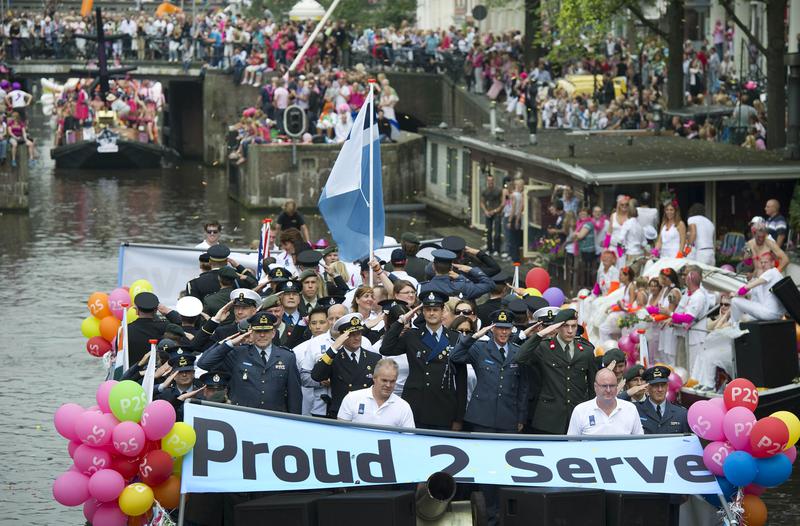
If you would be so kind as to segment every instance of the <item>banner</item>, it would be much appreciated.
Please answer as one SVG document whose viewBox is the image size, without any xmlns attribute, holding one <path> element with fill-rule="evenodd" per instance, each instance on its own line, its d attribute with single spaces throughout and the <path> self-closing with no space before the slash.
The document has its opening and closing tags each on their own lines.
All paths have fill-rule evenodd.
<svg viewBox="0 0 800 526">
<path fill-rule="evenodd" d="M 496 438 L 471 438 L 465 433 L 447 435 L 421 434 L 358 426 L 339 422 L 251 409 L 192 403 L 184 405 L 184 421 L 195 428 L 197 438 L 194 448 L 183 459 L 181 493 L 206 492 L 243 492 L 305 490 L 383 484 L 422 483 L 434 472 L 446 471 L 462 482 L 502 485 L 593 488 L 614 491 L 690 494 L 721 494 L 716 478 L 704 466 L 698 436 L 672 436 L 574 440 L 558 437 L 531 441 L 515 435 L 500 435 Z"/>
</svg>

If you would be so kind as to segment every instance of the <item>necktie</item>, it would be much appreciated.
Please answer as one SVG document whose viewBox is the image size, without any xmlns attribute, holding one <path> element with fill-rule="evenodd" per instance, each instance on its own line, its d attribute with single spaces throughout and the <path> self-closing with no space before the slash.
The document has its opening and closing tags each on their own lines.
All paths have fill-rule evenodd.
<svg viewBox="0 0 800 526">
<path fill-rule="evenodd" d="M 267 362 L 267 358 L 266 351 L 264 350 L 262 350 L 260 354 L 261 354 L 262 359 L 265 366 L 266 367 Z"/>
<path fill-rule="evenodd" d="M 433 332 L 435 333 L 432 333 L 433 338 L 436 343 L 438 343 L 439 339 L 438 334 L 438 332 Z"/>
<path fill-rule="evenodd" d="M 358 356 L 357 352 L 352 352 L 354 353 L 351 353 L 352 362 L 356 365 L 358 365 Z"/>
<path fill-rule="evenodd" d="M 310 303 L 306 303 L 305 305 L 305 309 L 307 313 L 311 313 L 310 312 L 312 309 L 312 307 Z"/>
<path fill-rule="evenodd" d="M 657 414 L 659 419 L 663 418 L 662 417 L 662 411 L 661 406 L 660 404 L 656 406 Z"/>
<path fill-rule="evenodd" d="M 565 351 L 569 359 L 571 360 L 573 356 L 571 344 L 569 343 L 567 343 L 565 349 Z"/>
<path fill-rule="evenodd" d="M 504 362 L 506 358 L 506 352 L 504 347 L 500 347 L 499 350 L 503 360 Z"/>
</svg>

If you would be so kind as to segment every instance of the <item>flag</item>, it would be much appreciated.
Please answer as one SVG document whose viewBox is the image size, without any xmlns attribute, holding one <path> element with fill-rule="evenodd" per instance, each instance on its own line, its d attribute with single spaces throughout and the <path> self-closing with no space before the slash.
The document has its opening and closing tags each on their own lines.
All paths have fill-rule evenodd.
<svg viewBox="0 0 800 526">
<path fill-rule="evenodd" d="M 261 232 L 259 239 L 257 270 L 256 278 L 259 282 L 261 277 L 263 269 L 263 260 L 265 257 L 269 257 L 270 249 L 270 241 L 271 219 L 264 219 L 262 223 Z"/>
<path fill-rule="evenodd" d="M 121 325 L 117 335 L 116 346 L 116 354 L 113 369 L 113 379 L 118 380 L 122 377 L 122 375 L 129 367 L 128 338 L 128 327 L 127 318 L 128 304 L 123 304 L 123 316 Z M 120 349 L 120 339 L 122 342 L 122 346 Z"/>
<path fill-rule="evenodd" d="M 156 340 L 150 340 L 150 352 L 147 365 L 143 379 L 142 385 L 146 394 L 148 403 L 152 402 L 153 396 L 156 365 L 156 357 L 157 353 L 156 346 Z"/>
<path fill-rule="evenodd" d="M 645 368 L 649 368 L 651 363 L 649 355 L 649 351 L 647 339 L 645 333 L 639 333 L 639 337 L 640 357 L 639 361 Z"/>
<path fill-rule="evenodd" d="M 336 160 L 323 191 L 318 204 L 321 213 L 337 245 L 341 259 L 347 261 L 355 261 L 368 255 L 370 250 L 369 230 L 370 220 L 370 184 L 373 185 L 373 201 L 372 205 L 373 223 L 373 249 L 381 248 L 384 238 L 384 212 L 379 134 L 373 108 L 373 96 L 371 91 L 359 112 Z M 372 142 L 373 148 L 372 178 L 370 178 L 370 146 Z M 370 111 L 373 111 L 372 120 L 373 124 L 370 130 Z"/>
<path fill-rule="evenodd" d="M 91 12 L 93 5 L 93 0 L 82 0 L 82 3 L 80 13 L 81 17 L 87 17 Z"/>
</svg>

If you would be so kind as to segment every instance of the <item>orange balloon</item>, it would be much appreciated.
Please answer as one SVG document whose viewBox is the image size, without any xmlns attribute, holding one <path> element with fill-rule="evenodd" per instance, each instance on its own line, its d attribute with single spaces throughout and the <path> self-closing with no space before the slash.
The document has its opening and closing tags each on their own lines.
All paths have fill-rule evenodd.
<svg viewBox="0 0 800 526">
<path fill-rule="evenodd" d="M 87 302 L 87 305 L 91 313 L 95 318 L 102 319 L 111 314 L 108 301 L 108 295 L 101 292 L 96 292 L 91 294 Z"/>
<path fill-rule="evenodd" d="M 180 493 L 180 477 L 172 474 L 164 483 L 152 488 L 154 493 L 155 500 L 159 502 L 164 509 L 173 509 L 179 507 Z"/>
<path fill-rule="evenodd" d="M 762 526 L 766 523 L 768 514 L 767 512 L 767 508 L 761 498 L 755 495 L 748 494 L 744 496 L 742 503 L 744 510 L 743 518 L 745 526 Z"/>
<path fill-rule="evenodd" d="M 119 328 L 121 323 L 114 315 L 109 315 L 100 320 L 100 332 L 102 337 L 106 340 L 110 342 L 116 337 Z"/>
</svg>

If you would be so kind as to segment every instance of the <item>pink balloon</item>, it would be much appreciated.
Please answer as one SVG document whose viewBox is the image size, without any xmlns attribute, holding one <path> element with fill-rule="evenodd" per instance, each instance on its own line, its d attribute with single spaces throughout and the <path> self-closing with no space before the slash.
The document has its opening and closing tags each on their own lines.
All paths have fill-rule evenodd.
<svg viewBox="0 0 800 526">
<path fill-rule="evenodd" d="M 65 506 L 77 506 L 84 503 L 89 497 L 88 484 L 89 478 L 83 474 L 72 471 L 67 471 L 58 477 L 53 484 L 53 496 L 56 501 Z"/>
<path fill-rule="evenodd" d="M 89 407 L 85 410 L 88 411 L 102 413 L 103 413 L 102 409 L 98 406 L 100 405 L 94 405 Z"/>
<path fill-rule="evenodd" d="M 109 502 L 114 500 L 118 497 L 125 487 L 125 480 L 118 472 L 112 469 L 103 469 L 93 474 L 90 479 L 88 488 L 91 496 L 101 502 Z"/>
<path fill-rule="evenodd" d="M 111 312 L 117 319 L 122 320 L 124 310 L 123 303 L 131 304 L 130 294 L 125 288 L 118 288 L 109 293 L 108 302 Z"/>
<path fill-rule="evenodd" d="M 109 468 L 111 464 L 111 456 L 107 451 L 89 446 L 84 444 L 77 447 L 72 458 L 79 472 L 87 476 L 91 476 L 98 471 L 102 469 Z"/>
<path fill-rule="evenodd" d="M 718 405 L 712 404 L 710 401 L 705 400 L 696 402 L 689 408 L 687 418 L 689 426 L 693 432 L 701 438 L 712 441 L 723 440 L 725 437 L 722 426 L 725 412 Z"/>
<path fill-rule="evenodd" d="M 159 440 L 169 433 L 176 421 L 176 413 L 172 404 L 165 400 L 155 400 L 146 406 L 141 418 L 140 424 L 148 440 Z"/>
<path fill-rule="evenodd" d="M 73 458 L 75 450 L 81 445 L 82 445 L 82 442 L 78 441 L 70 441 L 68 445 L 68 453 L 71 458 Z"/>
<path fill-rule="evenodd" d="M 745 450 L 745 446 L 749 443 L 750 434 L 757 419 L 751 410 L 745 407 L 733 407 L 725 413 L 723 420 L 723 431 L 727 439 L 734 448 L 738 450 Z"/>
<path fill-rule="evenodd" d="M 668 389 L 670 390 L 679 391 L 683 384 L 683 380 L 676 372 L 671 372 L 668 378 Z"/>
<path fill-rule="evenodd" d="M 797 450 L 796 446 L 791 446 L 791 447 L 780 453 L 787 456 L 792 464 L 794 463 L 797 457 Z"/>
<path fill-rule="evenodd" d="M 96 512 L 102 504 L 93 498 L 89 498 L 83 505 L 83 512 L 84 516 L 89 523 L 91 523 Z"/>
<path fill-rule="evenodd" d="M 91 411 L 86 411 L 77 418 L 75 425 L 75 433 L 78 439 L 84 443 L 93 447 L 100 447 L 108 444 L 111 440 L 111 434 L 114 428 L 113 422 L 108 419 L 104 413 L 99 413 Z"/>
<path fill-rule="evenodd" d="M 629 338 L 634 344 L 638 344 L 640 341 L 640 335 L 635 331 L 629 334 Z"/>
<path fill-rule="evenodd" d="M 117 504 L 113 503 L 105 503 L 97 508 L 92 521 L 92 526 L 126 526 L 129 518 L 122 512 Z"/>
<path fill-rule="evenodd" d="M 744 494 L 748 494 L 752 495 L 761 496 L 765 492 L 767 488 L 756 484 L 749 484 L 743 488 Z"/>
<path fill-rule="evenodd" d="M 108 380 L 101 383 L 96 392 L 96 399 L 97 403 L 101 410 L 105 413 L 110 413 L 111 411 L 108 400 L 110 391 L 118 382 L 114 380 Z"/>
<path fill-rule="evenodd" d="M 719 408 L 724 413 L 728 411 L 728 409 L 726 405 L 723 397 L 713 397 L 708 400 L 712 405 Z"/>
<path fill-rule="evenodd" d="M 631 341 L 629 336 L 625 335 L 620 338 L 618 342 L 618 346 L 620 350 L 621 350 L 627 354 L 631 353 L 635 347 L 635 344 Z"/>
<path fill-rule="evenodd" d="M 58 408 L 54 415 L 54 425 L 58 433 L 63 437 L 69 440 L 74 441 L 78 440 L 75 431 L 75 423 L 78 417 L 84 413 L 85 409 L 79 405 L 74 403 L 67 403 Z"/>
<path fill-rule="evenodd" d="M 135 457 L 141 453 L 146 443 L 145 433 L 139 424 L 129 421 L 123 421 L 114 428 L 112 435 L 113 444 L 115 449 L 124 456 Z"/>
<path fill-rule="evenodd" d="M 723 464 L 728 455 L 735 450 L 729 443 L 720 441 L 715 441 L 710 443 L 704 448 L 703 455 L 704 464 L 709 471 L 716 475 L 724 476 L 723 468 Z"/>
<path fill-rule="evenodd" d="M 677 397 L 677 392 L 675 391 L 668 390 L 666 397 L 667 400 L 672 403 L 676 401 Z"/>
</svg>

